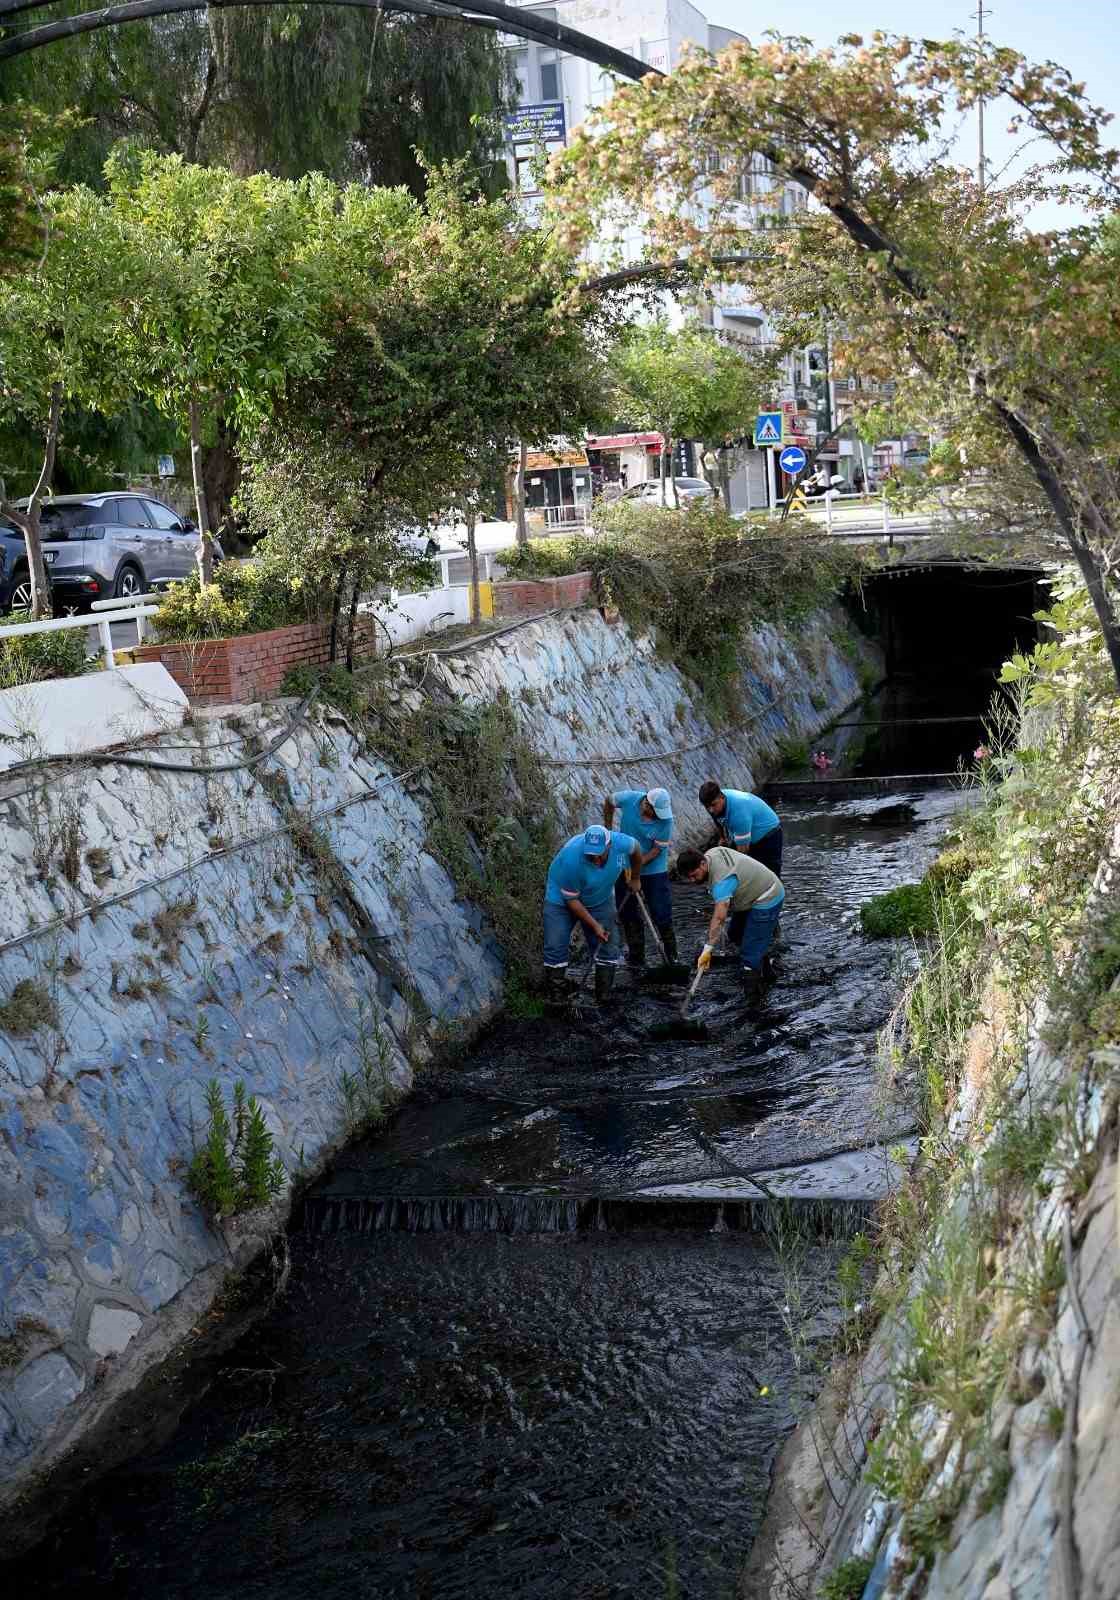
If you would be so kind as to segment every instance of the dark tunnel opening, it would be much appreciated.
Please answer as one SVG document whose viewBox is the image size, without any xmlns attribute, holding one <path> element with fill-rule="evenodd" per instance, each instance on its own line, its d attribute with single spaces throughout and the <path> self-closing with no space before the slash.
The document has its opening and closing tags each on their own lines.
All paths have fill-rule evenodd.
<svg viewBox="0 0 1120 1600">
<path fill-rule="evenodd" d="M 980 569 L 961 565 L 942 565 L 923 568 L 898 568 L 864 581 L 862 626 L 883 647 L 887 680 L 847 722 L 874 724 L 857 731 L 864 744 L 854 769 L 859 775 L 948 771 L 973 763 L 973 751 L 986 739 L 1001 666 L 1014 652 L 1032 649 L 1040 634 L 1035 615 L 1048 602 L 1044 576 L 1037 568 Z"/>
</svg>

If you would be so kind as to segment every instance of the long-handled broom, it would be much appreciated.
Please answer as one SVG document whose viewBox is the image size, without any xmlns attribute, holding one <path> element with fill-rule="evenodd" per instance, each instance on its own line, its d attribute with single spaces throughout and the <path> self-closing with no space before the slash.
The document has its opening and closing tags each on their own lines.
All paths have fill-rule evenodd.
<svg viewBox="0 0 1120 1600">
<path fill-rule="evenodd" d="M 683 963 L 670 961 L 663 941 L 640 891 L 631 890 L 628 897 L 636 902 L 643 919 L 661 957 L 661 964 L 642 973 L 642 981 L 652 984 L 680 984 L 688 981 L 691 968 Z M 628 901 L 624 901 L 621 910 L 625 908 Z"/>
<path fill-rule="evenodd" d="M 689 1008 L 706 969 L 697 968 L 679 1009 L 677 1018 L 671 1022 L 656 1024 L 649 1030 L 649 1038 L 655 1040 L 677 1039 L 688 1042 L 706 1042 L 709 1037 L 707 1024 L 688 1017 Z"/>
</svg>

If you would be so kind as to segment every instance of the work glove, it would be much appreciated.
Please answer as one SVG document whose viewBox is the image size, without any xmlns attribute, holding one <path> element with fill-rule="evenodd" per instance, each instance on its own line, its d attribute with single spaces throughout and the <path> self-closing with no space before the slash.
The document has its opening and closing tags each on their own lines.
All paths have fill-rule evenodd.
<svg viewBox="0 0 1120 1600">
<path fill-rule="evenodd" d="M 637 895 L 640 891 L 641 884 L 640 873 L 628 870 L 626 874 L 626 879 L 627 885 L 631 892 Z"/>
<path fill-rule="evenodd" d="M 710 944 L 705 944 L 697 960 L 697 967 L 700 972 L 706 972 L 710 968 L 714 946 Z"/>
</svg>

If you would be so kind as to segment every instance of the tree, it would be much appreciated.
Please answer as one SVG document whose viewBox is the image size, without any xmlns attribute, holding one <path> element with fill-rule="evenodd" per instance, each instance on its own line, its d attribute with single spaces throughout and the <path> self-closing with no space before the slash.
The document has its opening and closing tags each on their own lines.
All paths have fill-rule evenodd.
<svg viewBox="0 0 1120 1600">
<path fill-rule="evenodd" d="M 317 170 L 339 181 L 357 180 L 390 187 L 403 182 L 420 194 L 424 183 L 421 163 L 466 158 L 483 193 L 495 192 L 506 184 L 499 116 L 511 98 L 506 56 L 491 34 L 455 21 L 317 6 L 212 9 L 92 34 L 0 64 L 0 100 L 28 99 L 49 116 L 74 107 L 80 118 L 69 130 L 62 169 L 64 178 L 99 186 L 105 161 L 120 142 L 197 162 L 295 179 Z M 66 0 L 57 14 L 89 10 L 88 5 Z"/>
<path fill-rule="evenodd" d="M 134 250 L 150 264 L 149 292 L 120 307 L 117 330 L 139 391 L 188 432 L 200 539 L 199 564 L 202 584 L 212 581 L 213 539 L 202 465 L 203 438 L 225 418 L 239 427 L 260 426 L 289 383 L 317 371 L 328 349 L 323 326 L 337 291 L 330 278 L 336 240 L 352 225 L 345 197 L 324 178 L 287 182 L 260 175 L 243 179 L 221 169 L 191 166 L 177 157 L 158 158 L 147 152 L 136 160 L 113 160 L 108 164 L 109 192 L 101 203 L 105 218 L 128 232 Z M 365 242 L 375 252 L 378 238 L 371 227 Z"/>
<path fill-rule="evenodd" d="M 1105 116 L 1061 67 L 1033 65 L 1013 51 L 986 44 L 917 42 L 876 34 L 869 43 L 850 35 L 834 50 L 816 50 L 808 40 L 770 38 L 758 46 L 737 41 L 717 56 L 693 51 L 673 74 L 622 88 L 554 164 L 558 248 L 575 249 L 600 225 L 596 213 L 610 199 L 651 207 L 650 228 L 658 255 L 690 252 L 696 263 L 764 241 L 769 263 L 751 266 L 747 280 L 765 305 L 803 315 L 810 299 L 845 329 L 849 364 L 904 377 L 911 372 L 971 401 L 1029 473 L 1086 581 L 1120 685 L 1117 560 L 1120 549 L 1120 479 L 1117 458 L 1120 411 L 1120 315 L 1111 260 L 1098 226 L 1041 232 L 1029 226 L 1028 207 L 1055 191 L 1114 205 L 1118 156 L 1102 144 Z M 946 115 L 1003 95 L 1013 103 L 1014 121 L 1058 147 L 1058 170 L 1006 188 L 990 180 L 983 188 L 951 162 L 938 133 Z M 736 174 L 758 160 L 813 195 L 818 205 L 764 229 L 736 194 Z M 706 214 L 691 203 L 703 195 L 711 202 Z"/>
<path fill-rule="evenodd" d="M 327 335 L 331 355 L 317 370 L 291 382 L 273 423 L 255 442 L 245 496 L 251 524 L 319 571 L 329 566 L 338 589 L 335 609 L 354 615 L 362 592 L 390 578 L 403 533 L 454 514 L 475 515 L 495 457 L 507 462 L 511 443 L 596 424 L 603 384 L 595 339 L 605 314 L 579 304 L 570 269 L 552 258 L 547 238 L 524 224 L 509 200 L 477 201 L 456 171 L 431 173 L 423 203 L 396 191 L 395 231 L 380 256 L 361 233 L 339 246 L 330 274 L 338 290 Z M 283 490 L 302 475 L 303 495 Z"/>
<path fill-rule="evenodd" d="M 638 427 L 654 429 L 662 434 L 661 471 L 662 504 L 666 503 L 674 441 L 684 438 L 697 439 L 720 449 L 733 436 L 741 436 L 776 378 L 775 362 L 765 353 L 723 342 L 716 333 L 693 326 L 673 332 L 665 321 L 661 320 L 629 329 L 613 351 L 612 365 L 619 419 Z"/>
<path fill-rule="evenodd" d="M 108 415 L 127 402 L 131 372 L 114 336 L 114 309 L 138 294 L 147 269 L 133 250 L 126 230 L 103 218 L 100 202 L 86 190 L 40 197 L 39 212 L 43 249 L 37 264 L 0 281 L 0 414 L 11 424 L 36 431 L 43 442 L 34 488 L 22 507 L 9 499 L 0 478 L 0 510 L 24 534 L 32 592 L 32 615 L 37 619 L 50 614 L 50 601 L 40 535 L 40 504 L 51 488 L 65 406 L 76 403 Z"/>
</svg>

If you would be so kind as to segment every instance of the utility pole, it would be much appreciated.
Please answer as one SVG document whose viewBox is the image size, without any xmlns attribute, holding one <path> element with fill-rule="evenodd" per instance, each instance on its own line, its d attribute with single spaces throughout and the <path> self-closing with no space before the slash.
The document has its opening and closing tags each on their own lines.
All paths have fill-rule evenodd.
<svg viewBox="0 0 1120 1600">
<path fill-rule="evenodd" d="M 978 156 L 977 163 L 977 178 L 979 187 L 982 193 L 986 186 L 986 167 L 984 137 L 984 98 L 980 97 L 977 103 Z M 978 46 L 982 46 L 985 38 L 984 24 L 985 16 L 991 17 L 991 10 L 985 11 L 984 0 L 977 0 L 977 10 L 974 14 L 978 24 L 976 38 Z"/>
</svg>

